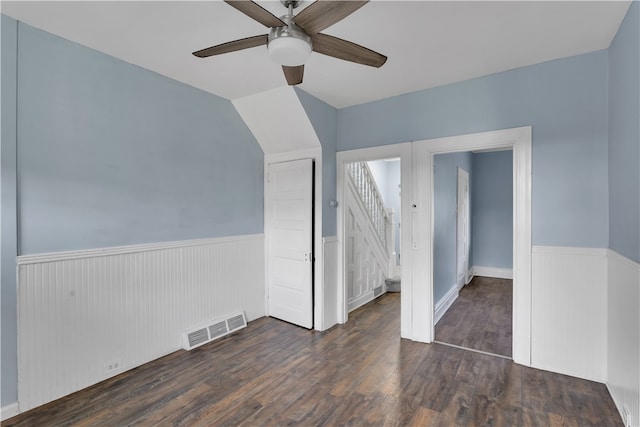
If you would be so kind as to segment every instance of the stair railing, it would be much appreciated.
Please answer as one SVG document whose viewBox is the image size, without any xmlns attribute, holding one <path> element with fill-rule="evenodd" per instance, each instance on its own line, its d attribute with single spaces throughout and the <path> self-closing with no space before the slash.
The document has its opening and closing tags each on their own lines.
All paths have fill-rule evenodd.
<svg viewBox="0 0 640 427">
<path fill-rule="evenodd" d="M 390 219 L 388 215 L 379 190 L 368 166 L 366 162 L 353 162 L 348 165 L 348 173 L 368 214 L 380 243 L 388 252 L 388 241 L 389 237 L 388 230 L 390 227 Z"/>
</svg>

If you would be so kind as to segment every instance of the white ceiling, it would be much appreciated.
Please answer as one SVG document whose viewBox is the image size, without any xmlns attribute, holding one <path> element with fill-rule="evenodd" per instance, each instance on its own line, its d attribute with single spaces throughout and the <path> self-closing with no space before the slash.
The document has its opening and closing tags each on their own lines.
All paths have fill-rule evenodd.
<svg viewBox="0 0 640 427">
<path fill-rule="evenodd" d="M 372 1 L 342 21 L 326 29 L 325 33 L 350 40 L 387 55 L 389 59 L 381 69 L 354 64 L 314 53 L 306 65 L 304 81 L 299 87 L 337 108 L 345 107 L 559 58 L 608 48 L 629 6 L 631 1 L 510 1 L 506 2 L 462 1 Z M 281 69 L 268 58 L 265 46 L 204 59 L 195 58 L 190 52 L 228 41 L 269 32 L 266 28 L 221 1 L 113 1 L 109 2 L 81 1 L 63 2 L 1 1 L 2 13 L 34 26 L 158 73 L 232 100 L 286 85 Z M 277 1 L 258 1 L 261 5 L 279 17 L 286 9 Z M 301 7 L 306 7 L 311 1 L 304 1 Z"/>
</svg>

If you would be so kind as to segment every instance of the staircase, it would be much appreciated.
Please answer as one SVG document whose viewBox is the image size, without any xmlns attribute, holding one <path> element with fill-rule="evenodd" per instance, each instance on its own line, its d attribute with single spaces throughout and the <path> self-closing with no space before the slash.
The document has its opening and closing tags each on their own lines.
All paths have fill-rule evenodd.
<svg viewBox="0 0 640 427">
<path fill-rule="evenodd" d="M 348 310 L 350 311 L 368 302 L 385 292 L 387 288 L 385 281 L 392 273 L 391 266 L 395 264 L 395 257 L 392 257 L 393 245 L 393 232 L 391 218 L 385 207 L 379 190 L 366 162 L 357 162 L 347 165 L 347 190 L 345 196 L 346 221 L 345 225 L 346 237 L 346 270 Z"/>
</svg>

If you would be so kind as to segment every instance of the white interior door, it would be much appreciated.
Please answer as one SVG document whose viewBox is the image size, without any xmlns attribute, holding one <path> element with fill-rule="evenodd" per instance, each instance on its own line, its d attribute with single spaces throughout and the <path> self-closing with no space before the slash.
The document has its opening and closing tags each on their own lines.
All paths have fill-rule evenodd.
<svg viewBox="0 0 640 427">
<path fill-rule="evenodd" d="M 469 224 L 469 179 L 468 172 L 458 167 L 457 194 L 457 284 L 459 288 L 465 285 L 468 279 L 469 261 L 470 225 Z"/>
<path fill-rule="evenodd" d="M 312 248 L 313 172 L 313 161 L 308 159 L 270 164 L 268 172 L 268 192 L 267 196 L 268 210 L 268 310 L 270 316 L 307 328 L 313 328 L 313 252 Z"/>
</svg>

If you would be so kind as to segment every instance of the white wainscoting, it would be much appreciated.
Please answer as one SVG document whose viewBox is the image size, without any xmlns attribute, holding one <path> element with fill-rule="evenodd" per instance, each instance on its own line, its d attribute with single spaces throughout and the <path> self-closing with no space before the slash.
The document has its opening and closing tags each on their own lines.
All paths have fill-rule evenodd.
<svg viewBox="0 0 640 427">
<path fill-rule="evenodd" d="M 607 295 L 607 274 L 606 249 L 533 246 L 532 251 L 532 324 L 531 361 L 533 367 L 596 381 L 604 382 L 606 373 L 607 323 L 606 299 Z"/>
<path fill-rule="evenodd" d="M 614 251 L 608 250 L 608 301 L 607 386 L 620 413 L 628 413 L 628 426 L 640 426 L 640 291 L 640 264 L 626 258 Z"/>
<path fill-rule="evenodd" d="M 18 400 L 21 413 L 28 410 L 180 349 L 183 331 L 232 312 L 244 311 L 249 321 L 265 315 L 264 235 L 252 235 L 189 241 L 18 257 Z M 107 373 L 106 366 L 115 362 L 121 368 Z"/>
<path fill-rule="evenodd" d="M 328 329 L 337 324 L 338 322 L 338 240 L 337 236 L 332 236 L 323 238 L 323 251 L 324 255 L 323 259 L 324 283 L 324 330 Z"/>
</svg>

